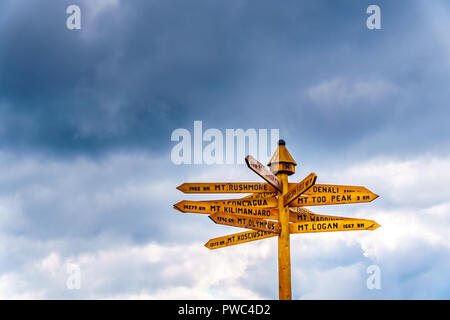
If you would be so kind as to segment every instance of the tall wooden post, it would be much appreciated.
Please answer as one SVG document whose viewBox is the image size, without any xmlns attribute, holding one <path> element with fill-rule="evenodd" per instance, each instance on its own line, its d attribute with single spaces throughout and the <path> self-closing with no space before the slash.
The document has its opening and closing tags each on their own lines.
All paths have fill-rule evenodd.
<svg viewBox="0 0 450 320">
<path fill-rule="evenodd" d="M 284 199 L 283 195 L 287 193 L 288 177 L 286 173 L 278 173 L 277 175 L 282 182 L 283 186 L 283 193 L 279 197 L 278 201 L 279 217 L 279 221 L 281 225 L 281 231 L 278 237 L 278 256 L 279 278 L 279 300 L 291 300 L 291 276 L 290 253 L 290 245 L 289 222 L 289 209 L 283 205 Z"/>
<path fill-rule="evenodd" d="M 291 279 L 290 246 L 289 219 L 289 210 L 288 206 L 284 206 L 284 196 L 288 191 L 288 175 L 295 173 L 295 162 L 287 150 L 284 141 L 280 139 L 279 144 L 277 149 L 268 164 L 272 172 L 277 175 L 282 183 L 282 191 L 278 197 L 279 221 L 281 225 L 281 231 L 278 237 L 278 257 L 279 279 L 279 300 L 292 300 Z"/>
</svg>

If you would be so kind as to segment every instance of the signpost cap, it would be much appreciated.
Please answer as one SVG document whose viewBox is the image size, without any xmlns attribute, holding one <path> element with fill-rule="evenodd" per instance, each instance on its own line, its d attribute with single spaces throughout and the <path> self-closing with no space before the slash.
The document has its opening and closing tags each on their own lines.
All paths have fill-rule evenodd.
<svg viewBox="0 0 450 320">
<path fill-rule="evenodd" d="M 286 174 L 291 175 L 295 173 L 295 166 L 298 164 L 294 160 L 285 146 L 285 141 L 281 139 L 278 142 L 278 147 L 274 153 L 272 157 L 268 163 L 268 165 L 273 173 L 277 174 L 281 172 L 288 173 Z"/>
</svg>

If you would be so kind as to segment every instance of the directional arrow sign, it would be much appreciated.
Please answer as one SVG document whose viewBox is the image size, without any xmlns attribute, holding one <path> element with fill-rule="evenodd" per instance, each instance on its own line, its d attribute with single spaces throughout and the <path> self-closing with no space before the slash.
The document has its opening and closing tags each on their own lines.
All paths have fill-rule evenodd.
<svg viewBox="0 0 450 320">
<path fill-rule="evenodd" d="M 209 216 L 215 223 L 220 224 L 238 227 L 257 230 L 273 232 L 279 234 L 281 229 L 279 222 L 270 221 L 262 219 L 252 218 L 245 217 L 227 214 L 220 213 L 216 213 Z"/>
<path fill-rule="evenodd" d="M 374 221 L 370 220 L 358 219 L 353 220 L 347 220 L 320 222 L 291 223 L 289 226 L 290 228 L 290 233 L 304 233 L 323 232 L 342 231 L 365 230 L 374 230 L 381 226 Z"/>
<path fill-rule="evenodd" d="M 370 193 L 371 191 L 365 187 L 359 186 L 351 186 L 335 184 L 315 184 L 302 194 L 309 195 L 309 194 L 313 195 L 331 193 L 352 193 L 356 192 L 363 193 Z M 294 187 L 296 183 L 289 182 L 289 190 Z M 259 193 L 258 196 L 264 196 L 269 193 Z M 252 197 L 250 195 L 246 197 Z"/>
<path fill-rule="evenodd" d="M 277 193 L 255 193 L 251 194 L 241 198 L 242 199 L 255 199 L 268 198 L 277 196 Z"/>
<path fill-rule="evenodd" d="M 281 192 L 282 192 L 282 184 L 280 180 L 266 167 L 249 154 L 245 159 L 246 162 L 249 168 L 265 180 L 271 185 L 277 189 Z"/>
<path fill-rule="evenodd" d="M 267 183 L 250 183 L 243 182 L 241 183 L 185 183 L 177 187 L 177 189 L 185 193 L 265 193 L 276 192 L 277 190 L 273 187 Z"/>
<path fill-rule="evenodd" d="M 305 192 L 303 194 L 310 195 L 333 194 L 338 194 L 357 193 L 355 192 L 364 193 L 370 193 L 371 191 L 364 187 L 360 186 L 337 185 L 319 184 L 315 184 L 315 185 Z"/>
<path fill-rule="evenodd" d="M 234 234 L 216 238 L 210 239 L 205 245 L 206 248 L 211 249 L 216 249 L 243 243 L 258 240 L 267 238 L 277 236 L 277 234 L 272 232 L 256 230 L 253 230 Z"/>
<path fill-rule="evenodd" d="M 269 198 L 255 198 L 237 199 L 219 200 L 197 201 L 190 201 L 184 200 L 176 204 L 177 207 L 179 204 L 193 205 L 212 206 L 217 205 L 236 206 L 247 207 L 270 208 L 274 208 L 278 206 L 278 201 L 274 196 Z"/>
<path fill-rule="evenodd" d="M 379 196 L 371 192 L 367 193 L 359 193 L 337 194 L 333 194 L 311 195 L 303 196 L 299 197 L 289 205 L 293 207 L 304 206 L 329 205 L 336 204 L 361 203 L 366 202 L 371 202 Z"/>
<path fill-rule="evenodd" d="M 289 217 L 289 221 L 294 223 L 311 222 L 336 221 L 339 220 L 356 220 L 353 218 L 351 218 L 335 216 L 316 214 L 302 207 L 293 207 L 295 208 L 290 208 Z"/>
<path fill-rule="evenodd" d="M 247 206 L 237 206 L 224 204 L 219 202 L 199 201 L 191 201 L 183 200 L 174 205 L 174 208 L 182 212 L 198 213 L 207 214 L 213 214 L 218 212 L 223 213 L 242 216 L 257 218 L 278 219 L 278 209 L 274 208 L 270 208 Z"/>
<path fill-rule="evenodd" d="M 288 205 L 290 203 L 314 185 L 317 178 L 317 175 L 314 173 L 312 173 L 309 175 L 299 183 L 295 185 L 291 188 L 289 190 L 284 197 L 284 206 Z"/>
<path fill-rule="evenodd" d="M 303 214 L 315 214 L 315 213 L 303 207 L 290 207 L 289 210 L 291 212 Z"/>
<path fill-rule="evenodd" d="M 249 206 L 256 207 L 268 207 L 273 208 L 278 206 L 278 202 L 277 198 L 273 197 L 251 197 L 249 198 L 235 199 L 221 200 L 217 200 L 207 201 L 210 202 L 215 202 L 220 203 L 226 205 L 246 206 L 249 207 Z"/>
</svg>

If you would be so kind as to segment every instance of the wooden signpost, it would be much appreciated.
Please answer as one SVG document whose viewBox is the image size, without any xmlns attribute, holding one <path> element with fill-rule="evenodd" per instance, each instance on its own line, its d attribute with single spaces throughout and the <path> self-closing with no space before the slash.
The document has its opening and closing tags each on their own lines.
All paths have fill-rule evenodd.
<svg viewBox="0 0 450 320">
<path fill-rule="evenodd" d="M 269 169 L 249 155 L 245 159 L 248 167 L 267 182 L 263 183 L 248 182 L 200 183 L 185 183 L 176 188 L 185 193 L 245 193 L 250 194 L 239 199 L 196 201 L 183 200 L 175 204 L 174 208 L 184 213 L 192 213 L 207 214 L 215 223 L 251 230 L 211 239 L 204 246 L 211 250 L 272 237 L 278 237 L 279 297 L 283 300 L 291 300 L 291 290 L 290 234 L 343 231 L 366 230 L 374 230 L 381 226 L 372 220 L 316 214 L 303 207 L 308 206 L 329 205 L 371 202 L 379 196 L 362 186 L 355 186 L 324 184 L 316 184 L 317 175 L 312 173 L 298 183 L 288 183 L 288 176 L 294 174 L 296 163 L 286 148 L 284 140 L 280 140 L 278 147 L 268 164 Z"/>
</svg>

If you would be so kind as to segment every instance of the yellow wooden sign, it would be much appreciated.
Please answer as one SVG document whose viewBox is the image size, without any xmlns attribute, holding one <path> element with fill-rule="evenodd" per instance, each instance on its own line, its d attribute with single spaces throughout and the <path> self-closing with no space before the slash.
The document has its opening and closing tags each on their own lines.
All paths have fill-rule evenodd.
<svg viewBox="0 0 450 320">
<path fill-rule="evenodd" d="M 205 214 L 223 213 L 242 216 L 251 217 L 271 219 L 278 219 L 278 209 L 274 208 L 270 208 L 246 206 L 237 206 L 222 204 L 218 202 L 198 201 L 190 201 L 184 200 L 175 204 L 174 208 L 182 212 L 196 213 Z"/>
<path fill-rule="evenodd" d="M 289 204 L 314 185 L 317 178 L 317 176 L 315 173 L 311 173 L 311 174 L 290 189 L 289 190 L 284 197 L 284 204 L 285 206 Z"/>
<path fill-rule="evenodd" d="M 293 223 L 289 224 L 290 233 L 304 233 L 325 232 L 342 231 L 365 230 L 374 230 L 381 226 L 375 222 L 371 220 L 357 219 L 352 220 L 326 221 L 307 222 L 301 223 Z"/>
<path fill-rule="evenodd" d="M 353 220 L 356 218 L 352 218 L 335 216 L 316 214 L 302 207 L 293 207 L 295 208 L 290 208 L 289 217 L 289 221 L 294 223 L 311 222 L 333 221 L 342 220 Z"/>
<path fill-rule="evenodd" d="M 215 223 L 220 224 L 250 229 L 273 232 L 279 234 L 281 228 L 279 222 L 276 222 L 262 219 L 245 217 L 243 216 L 239 216 L 221 213 L 216 213 L 209 216 Z"/>
<path fill-rule="evenodd" d="M 371 191 L 365 187 L 361 186 L 340 185 L 328 184 L 315 184 L 310 188 L 302 194 L 308 195 L 323 194 L 331 193 L 335 194 L 346 193 L 353 193 L 357 192 L 362 193 L 370 193 Z M 278 194 L 274 193 L 259 193 L 257 194 L 249 195 L 245 197 L 255 197 L 257 196 L 259 197 L 274 196 Z M 297 183 L 288 183 L 289 190 L 294 187 Z"/>
<path fill-rule="evenodd" d="M 316 184 L 308 190 L 303 193 L 307 195 L 326 194 L 337 194 L 358 193 L 370 193 L 371 191 L 364 187 L 360 186 L 337 185 L 321 184 Z"/>
<path fill-rule="evenodd" d="M 257 174 L 265 180 L 271 185 L 279 191 L 282 192 L 282 184 L 280 180 L 266 167 L 249 154 L 245 159 L 246 162 L 248 167 Z"/>
<path fill-rule="evenodd" d="M 244 182 L 240 183 L 185 183 L 177 187 L 177 189 L 185 193 L 265 193 L 276 192 L 276 189 L 267 183 L 259 183 Z"/>
<path fill-rule="evenodd" d="M 177 187 L 177 189 L 185 193 L 253 193 L 242 198 L 257 198 L 272 197 L 277 195 L 277 190 L 268 184 L 266 183 L 185 183 Z M 332 185 L 327 184 L 316 184 L 301 194 L 307 195 L 328 194 L 368 193 L 372 192 L 363 186 Z M 295 187 L 298 183 L 289 183 L 289 190 Z M 250 189 L 259 189 L 254 191 L 247 191 Z M 239 190 L 232 190 L 234 189 L 241 189 Z"/>
<path fill-rule="evenodd" d="M 220 200 L 213 200 L 213 202 L 217 202 L 226 205 L 242 206 L 251 207 L 249 206 L 256 207 L 264 207 L 273 208 L 277 207 L 278 202 L 277 198 L 273 197 L 251 197 L 249 198 L 236 199 Z"/>
<path fill-rule="evenodd" d="M 184 200 L 183 204 L 201 205 L 205 206 L 210 205 L 220 205 L 233 206 L 252 207 L 269 208 L 273 208 L 277 207 L 278 200 L 274 197 L 269 197 L 267 198 L 259 198 L 227 199 L 219 200 L 197 201 L 190 201 Z"/>
<path fill-rule="evenodd" d="M 251 194 L 241 198 L 242 199 L 253 199 L 268 198 L 277 196 L 277 193 L 253 193 Z"/>
<path fill-rule="evenodd" d="M 359 203 L 370 202 L 379 197 L 377 194 L 371 193 L 359 193 L 337 194 L 309 195 L 299 197 L 289 205 L 293 207 L 302 206 L 308 206 L 327 205 L 340 204 Z"/>
<path fill-rule="evenodd" d="M 291 212 L 307 214 L 316 214 L 310 210 L 303 207 L 289 207 L 289 211 Z"/>
<path fill-rule="evenodd" d="M 253 241 L 277 236 L 277 234 L 272 232 L 257 230 L 250 230 L 252 231 L 247 231 L 220 237 L 211 239 L 205 244 L 205 247 L 212 250 L 225 247 Z"/>
</svg>

